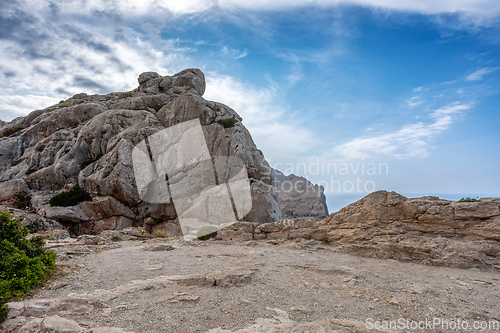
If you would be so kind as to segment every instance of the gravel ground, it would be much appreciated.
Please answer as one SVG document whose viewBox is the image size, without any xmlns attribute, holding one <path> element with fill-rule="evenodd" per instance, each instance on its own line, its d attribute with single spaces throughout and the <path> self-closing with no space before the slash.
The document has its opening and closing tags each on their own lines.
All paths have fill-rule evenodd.
<svg viewBox="0 0 500 333">
<path fill-rule="evenodd" d="M 500 272 L 474 269 L 466 270 L 352 256 L 338 251 L 334 248 L 314 241 L 277 243 L 264 241 L 240 243 L 213 241 L 201 241 L 185 242 L 179 239 L 152 239 L 145 241 L 112 242 L 107 245 L 80 245 L 50 244 L 60 255 L 59 264 L 67 274 L 50 281 L 44 288 L 36 291 L 30 298 L 59 298 L 78 295 L 106 295 L 106 291 L 127 290 L 111 297 L 97 296 L 100 305 L 86 315 L 65 315 L 83 326 L 91 327 L 95 325 L 120 327 L 127 331 L 140 332 L 251 332 L 354 332 L 369 331 L 370 323 L 401 320 L 420 321 L 431 320 L 467 321 L 472 332 L 474 322 L 500 322 Z M 220 286 L 201 284 L 199 278 L 218 272 L 242 272 L 243 277 Z M 162 281 L 166 277 L 197 274 L 198 279 L 192 283 L 171 282 L 154 284 L 148 288 L 132 289 L 127 287 L 139 281 Z M 435 325 L 430 331 L 458 331 Z M 412 331 L 406 327 L 399 327 L 399 331 Z"/>
</svg>

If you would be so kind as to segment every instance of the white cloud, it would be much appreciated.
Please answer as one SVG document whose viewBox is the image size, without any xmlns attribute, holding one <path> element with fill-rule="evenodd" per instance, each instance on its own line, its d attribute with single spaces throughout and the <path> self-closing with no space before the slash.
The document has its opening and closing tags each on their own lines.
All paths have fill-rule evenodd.
<svg viewBox="0 0 500 333">
<path fill-rule="evenodd" d="M 454 13 L 458 12 L 476 14 L 484 16 L 497 16 L 500 12 L 500 7 L 497 0 L 484 0 L 480 1 L 474 0 L 422 0 L 418 1 L 410 0 L 275 0 L 271 1 L 265 0 L 184 0 L 180 1 L 166 0 L 151 0 L 147 1 L 127 0 L 88 0 L 84 2 L 77 0 L 23 0 L 27 5 L 35 9 L 40 9 L 51 3 L 56 4 L 66 11 L 76 13 L 80 13 L 85 10 L 103 12 L 112 12 L 134 16 L 154 13 L 160 15 L 165 10 L 177 15 L 198 13 L 216 8 L 232 10 L 242 9 L 247 10 L 275 10 L 295 8 L 309 6 L 332 7 L 338 5 L 351 4 L 392 10 L 413 11 L 429 14 Z"/>
<path fill-rule="evenodd" d="M 318 142 L 313 133 L 302 127 L 300 123 L 291 116 L 289 110 L 285 110 L 278 102 L 277 91 L 274 86 L 258 89 L 242 82 L 231 76 L 220 75 L 216 73 L 206 73 L 207 87 L 204 97 L 210 100 L 221 102 L 233 108 L 243 119 L 243 124 L 247 127 L 259 149 L 263 151 L 267 157 L 271 157 L 275 160 L 286 159 L 310 152 Z"/>
<path fill-rule="evenodd" d="M 407 101 L 408 105 L 411 107 L 417 106 L 423 103 L 424 102 L 420 100 L 420 97 L 416 96 L 411 98 L 409 98 L 411 99 Z"/>
<path fill-rule="evenodd" d="M 34 10 L 32 23 L 25 23 L 20 28 L 13 27 L 11 34 L 18 34 L 22 42 L 13 38 L 0 40 L 0 68 L 3 73 L 9 73 L 8 79 L 0 80 L 0 119 L 9 120 L 15 117 L 26 114 L 33 110 L 49 106 L 76 93 L 85 92 L 89 94 L 131 90 L 136 87 L 138 74 L 145 71 L 157 71 L 163 74 L 172 74 L 189 66 L 190 62 L 184 54 L 184 50 L 175 46 L 177 42 L 170 40 L 155 40 L 154 43 L 144 40 L 132 30 L 120 25 L 121 32 L 117 36 L 108 26 L 84 24 L 76 21 L 66 22 L 63 18 L 54 21 L 45 13 Z"/>
<path fill-rule="evenodd" d="M 466 79 L 468 81 L 481 81 L 485 75 L 498 69 L 500 67 L 489 68 L 491 67 L 485 67 L 483 68 L 482 68 L 469 75 Z"/>
<path fill-rule="evenodd" d="M 226 46 L 223 46 L 221 50 L 222 54 L 226 55 L 234 59 L 238 59 L 246 57 L 248 54 L 247 50 L 241 51 L 234 49 L 232 49 Z"/>
<path fill-rule="evenodd" d="M 251 1 L 237 0 L 219 0 L 220 7 L 255 9 L 276 9 L 305 6 L 309 5 L 326 6 L 334 6 L 340 4 L 352 4 L 370 6 L 389 9 L 416 11 L 426 13 L 431 13 L 470 12 L 489 15 L 493 12 L 499 13 L 498 0 L 485 0 L 481 1 L 473 0 L 443 0 L 439 1 L 431 0 L 422 0 L 418 1 L 410 0 L 319 0 L 276 0 L 272 1 L 264 0 L 255 0 Z"/>
<path fill-rule="evenodd" d="M 59 99 L 53 97 L 41 95 L 16 95 L 10 92 L 5 90 L 4 88 L 0 88 L 0 108 L 3 112 L 2 119 L 12 119 L 18 117 L 23 116 L 36 109 L 40 109 L 57 103 Z"/>
<path fill-rule="evenodd" d="M 421 122 L 407 125 L 395 132 L 371 137 L 359 137 L 334 148 L 333 151 L 348 159 L 367 158 L 375 156 L 387 156 L 397 158 L 415 158 L 428 156 L 428 152 L 427 147 L 430 139 L 448 129 L 449 127 L 462 112 L 471 108 L 471 105 L 455 103 L 436 110 L 429 115 L 434 121 L 428 125 Z"/>
</svg>

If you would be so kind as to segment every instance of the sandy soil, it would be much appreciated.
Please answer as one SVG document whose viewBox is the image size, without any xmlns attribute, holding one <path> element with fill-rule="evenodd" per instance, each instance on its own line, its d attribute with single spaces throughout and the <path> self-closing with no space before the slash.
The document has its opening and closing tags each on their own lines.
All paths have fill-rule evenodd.
<svg viewBox="0 0 500 333">
<path fill-rule="evenodd" d="M 68 245 L 53 242 L 49 245 L 60 254 L 59 264 L 68 274 L 55 279 L 34 293 L 31 299 L 50 298 L 84 295 L 98 299 L 100 305 L 87 314 L 65 316 L 90 329 L 96 325 L 117 327 L 134 332 L 366 332 L 380 320 L 380 325 L 399 320 L 407 323 L 437 320 L 466 321 L 473 332 L 473 322 L 492 322 L 500 320 L 500 272 L 474 269 L 464 270 L 353 256 L 339 252 L 332 247 L 314 241 L 281 243 L 252 241 L 244 243 L 213 241 L 196 241 L 188 242 L 178 239 L 153 239 L 145 241 L 112 242 L 107 245 Z M 442 322 L 428 331 L 458 331 L 449 329 Z M 400 326 L 394 331 L 413 331 L 399 322 Z M 218 285 L 201 278 L 215 276 Z"/>
</svg>

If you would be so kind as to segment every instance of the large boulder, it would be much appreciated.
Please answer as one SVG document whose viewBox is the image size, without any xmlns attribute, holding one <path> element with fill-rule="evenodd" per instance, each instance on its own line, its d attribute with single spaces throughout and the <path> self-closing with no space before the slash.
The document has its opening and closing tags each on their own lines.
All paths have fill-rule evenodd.
<svg viewBox="0 0 500 333">
<path fill-rule="evenodd" d="M 158 93 L 174 93 L 179 94 L 187 92 L 201 96 L 204 94 L 206 85 L 204 75 L 201 70 L 192 68 L 181 71 L 173 76 L 161 76 L 157 73 L 153 72 L 146 72 L 141 74 L 138 79 L 139 85 L 138 91 L 157 94 Z"/>
<path fill-rule="evenodd" d="M 168 225 L 179 222 L 179 210 L 169 198 L 170 192 L 163 188 L 164 201 L 158 202 L 145 199 L 136 182 L 133 153 L 134 149 L 140 146 L 139 151 L 154 164 L 159 156 L 149 156 L 151 149 L 149 141 L 155 134 L 184 123 L 196 120 L 200 126 L 205 148 L 200 146 L 177 149 L 177 156 L 169 156 L 165 163 L 175 165 L 182 156 L 191 154 L 193 150 L 206 149 L 213 162 L 221 164 L 221 157 L 228 156 L 239 161 L 242 173 L 227 175 L 218 174 L 215 179 L 237 180 L 242 188 L 247 189 L 252 198 L 245 205 L 240 198 L 246 198 L 229 185 L 233 194 L 229 208 L 231 213 L 235 210 L 234 220 L 265 223 L 281 219 L 281 211 L 269 166 L 260 150 L 256 146 L 238 114 L 228 106 L 205 100 L 202 96 L 205 90 L 204 74 L 198 69 L 188 69 L 171 76 L 163 76 L 153 72 L 145 72 L 138 77 L 139 87 L 131 91 L 104 95 L 78 94 L 67 100 L 41 110 L 37 110 L 1 126 L 19 128 L 18 132 L 8 137 L 0 138 L 0 188 L 2 192 L 1 200 L 8 200 L 17 192 L 30 192 L 32 207 L 41 215 L 65 224 L 72 233 L 98 233 L 107 229 L 118 229 L 147 224 L 148 230 L 155 230 L 155 225 Z M 94 198 L 94 202 L 85 202 L 69 207 L 51 207 L 47 201 L 57 193 L 71 189 L 77 184 Z M 180 177 L 190 172 L 191 164 L 176 171 L 175 177 Z M 217 183 L 219 192 L 223 193 L 225 188 L 223 183 Z M 203 207 L 203 200 L 193 197 L 199 201 L 194 207 Z M 214 171 L 221 172 L 219 166 L 211 166 Z M 173 144 L 167 140 L 160 145 L 167 146 Z M 193 175 L 188 180 L 198 181 Z M 140 181 L 152 181 L 143 177 Z"/>
</svg>

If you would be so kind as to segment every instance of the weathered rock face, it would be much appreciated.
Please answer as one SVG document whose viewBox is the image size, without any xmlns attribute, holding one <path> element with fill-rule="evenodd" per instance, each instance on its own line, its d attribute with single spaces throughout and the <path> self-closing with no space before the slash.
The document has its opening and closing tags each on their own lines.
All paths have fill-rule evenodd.
<svg viewBox="0 0 500 333">
<path fill-rule="evenodd" d="M 1 200 L 7 200 L 19 191 L 30 192 L 32 207 L 42 215 L 69 225 L 73 233 L 97 233 L 109 229 L 119 229 L 141 225 L 147 221 L 149 231 L 159 224 L 170 230 L 180 230 L 164 224 L 178 224 L 176 210 L 172 203 L 149 203 L 142 200 L 135 181 L 132 154 L 134 148 L 150 136 L 169 127 L 198 118 L 211 156 L 234 156 L 239 158 L 247 169 L 253 207 L 243 220 L 265 223 L 278 220 L 282 217 L 277 195 L 273 186 L 271 170 L 262 153 L 255 145 L 249 133 L 241 123 L 242 119 L 234 110 L 220 103 L 207 101 L 201 97 L 205 90 L 204 74 L 199 69 L 188 69 L 171 76 L 164 76 L 151 72 L 141 74 L 138 79 L 139 87 L 131 92 L 94 95 L 78 94 L 58 104 L 3 124 L 0 131 L 9 128 L 19 128 L 17 132 L 0 140 L 0 178 Z M 50 207 L 46 202 L 56 193 L 68 189 L 77 184 L 91 194 L 94 200 L 71 207 Z M 236 123 L 226 126 L 219 121 L 233 118 Z"/>
<path fill-rule="evenodd" d="M 500 198 L 484 198 L 477 202 L 457 202 L 440 199 L 436 197 L 408 198 L 394 192 L 377 191 L 331 215 L 319 223 L 327 229 L 327 242 L 339 246 L 345 251 L 356 254 L 409 261 L 416 261 L 428 264 L 462 267 L 494 267 L 500 270 Z"/>
<path fill-rule="evenodd" d="M 313 217 L 303 217 L 294 219 L 286 219 L 279 221 L 270 223 L 262 224 L 246 222 L 241 222 L 235 223 L 217 232 L 216 238 L 222 240 L 244 241 L 255 240 L 285 241 L 290 240 L 313 240 L 326 242 L 327 234 L 327 228 L 320 227 Z"/>
<path fill-rule="evenodd" d="M 328 210 L 324 193 L 324 187 L 315 185 L 305 178 L 292 174 L 285 176 L 282 172 L 273 169 L 273 174 L 275 181 L 275 187 L 277 191 L 283 216 L 283 218 L 290 219 L 302 217 L 312 217 L 319 221 L 328 217 Z"/>
</svg>

